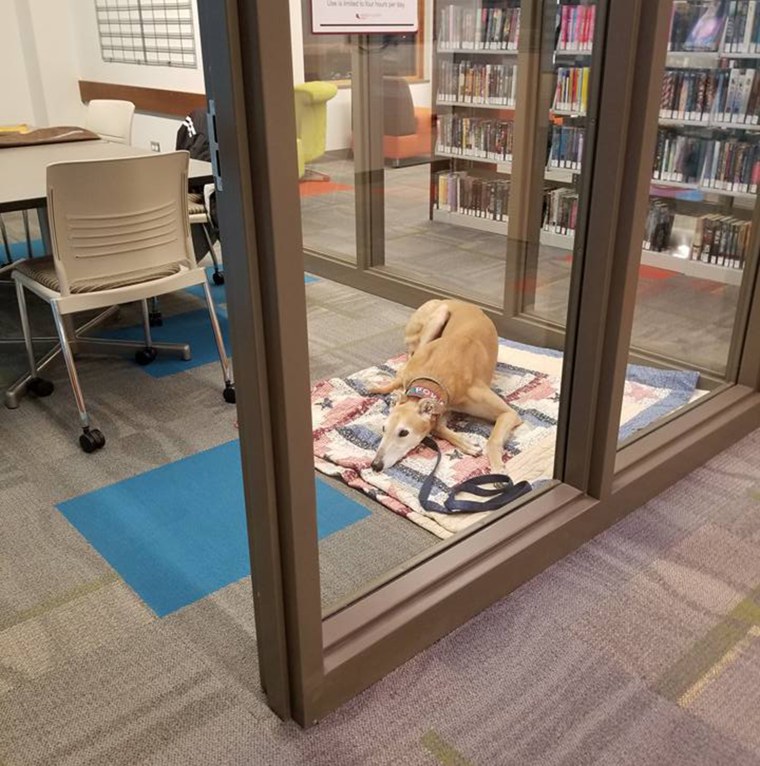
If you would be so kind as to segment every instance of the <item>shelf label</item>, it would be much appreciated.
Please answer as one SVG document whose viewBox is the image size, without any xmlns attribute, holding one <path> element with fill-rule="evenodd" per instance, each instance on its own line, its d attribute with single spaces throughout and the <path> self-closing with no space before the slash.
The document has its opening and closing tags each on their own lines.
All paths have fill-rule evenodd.
<svg viewBox="0 0 760 766">
<path fill-rule="evenodd" d="M 394 34 L 400 34 L 418 31 L 418 0 L 311 0 L 311 25 L 313 34 Z"/>
</svg>

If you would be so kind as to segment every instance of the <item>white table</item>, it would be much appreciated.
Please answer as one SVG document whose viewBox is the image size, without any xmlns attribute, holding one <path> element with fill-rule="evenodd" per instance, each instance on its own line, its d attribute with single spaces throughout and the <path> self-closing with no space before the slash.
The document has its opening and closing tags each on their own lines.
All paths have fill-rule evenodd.
<svg viewBox="0 0 760 766">
<path fill-rule="evenodd" d="M 0 213 L 21 210 L 37 209 L 45 252 L 50 253 L 50 238 L 46 212 L 47 198 L 46 171 L 48 165 L 57 162 L 93 159 L 110 159 L 151 154 L 147 150 L 100 140 L 83 141 L 0 148 Z M 76 352 L 88 351 L 105 354 L 131 352 L 142 348 L 143 344 L 126 341 L 105 340 L 85 337 L 84 333 L 98 325 L 117 309 L 111 309 L 75 330 L 69 328 Z M 191 159 L 189 166 L 190 187 L 200 187 L 213 181 L 211 163 Z M 26 394 L 29 376 L 27 375 L 16 381 L 5 393 L 5 405 L 10 408 L 18 407 L 20 399 Z M 160 351 L 176 354 L 187 360 L 191 357 L 189 344 L 152 344 Z M 38 361 L 38 369 L 41 373 L 60 353 L 60 346 L 57 345 Z M 17 343 L 24 341 L 6 340 L 2 344 Z M 37 338 L 41 341 L 58 341 L 51 338 Z"/>
<path fill-rule="evenodd" d="M 93 159 L 112 159 L 150 154 L 149 150 L 100 140 L 34 145 L 20 147 L 0 148 L 0 212 L 37 208 L 46 207 L 46 170 L 48 165 L 57 162 Z M 211 163 L 190 159 L 189 178 L 192 186 L 199 186 L 213 182 Z"/>
</svg>

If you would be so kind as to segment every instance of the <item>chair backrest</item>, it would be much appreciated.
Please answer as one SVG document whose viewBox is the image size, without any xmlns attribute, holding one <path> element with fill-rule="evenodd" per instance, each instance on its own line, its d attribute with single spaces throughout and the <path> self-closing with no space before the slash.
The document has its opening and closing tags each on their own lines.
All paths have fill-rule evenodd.
<svg viewBox="0 0 760 766">
<path fill-rule="evenodd" d="M 337 86 L 333 83 L 316 81 L 295 85 L 295 104 L 297 136 L 301 141 L 304 162 L 309 162 L 323 155 L 326 148 L 327 113 L 326 102 L 335 97 L 337 93 Z"/>
<path fill-rule="evenodd" d="M 155 153 L 126 158 L 55 163 L 47 167 L 47 189 L 48 213 L 55 266 L 62 294 L 69 295 L 72 285 L 94 283 L 116 276 L 148 273 L 174 266 L 196 267 L 190 235 L 187 192 L 189 154 L 185 151 L 166 153 Z"/>
<path fill-rule="evenodd" d="M 383 78 L 383 96 L 384 136 L 399 136 L 415 134 L 417 130 L 417 125 L 413 101 L 410 88 L 406 79 L 402 77 L 387 76 Z"/>
<path fill-rule="evenodd" d="M 132 123 L 135 107 L 131 101 L 103 99 L 101 100 L 91 100 L 88 104 L 85 127 L 99 135 L 104 139 L 112 142 L 124 144 L 131 144 Z"/>
</svg>

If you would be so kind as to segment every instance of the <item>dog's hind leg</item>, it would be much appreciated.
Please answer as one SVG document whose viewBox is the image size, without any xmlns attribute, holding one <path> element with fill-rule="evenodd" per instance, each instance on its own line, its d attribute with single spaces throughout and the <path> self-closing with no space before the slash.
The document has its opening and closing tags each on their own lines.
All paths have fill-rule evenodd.
<svg viewBox="0 0 760 766">
<path fill-rule="evenodd" d="M 470 415 L 494 422 L 494 427 L 486 445 L 486 451 L 492 471 L 497 473 L 503 471 L 503 448 L 506 440 L 513 430 L 522 423 L 520 416 L 498 395 L 487 386 L 474 386 L 468 391 L 467 400 L 456 409 Z"/>
<path fill-rule="evenodd" d="M 428 321 L 424 326 L 420 335 L 418 349 L 430 342 L 440 337 L 446 324 L 450 317 L 450 309 L 446 304 L 442 303 L 433 313 Z"/>
<path fill-rule="evenodd" d="M 443 301 L 435 299 L 424 303 L 411 317 L 405 329 L 405 341 L 408 354 L 411 356 L 424 345 L 439 337 L 450 315 L 450 311 Z"/>
</svg>

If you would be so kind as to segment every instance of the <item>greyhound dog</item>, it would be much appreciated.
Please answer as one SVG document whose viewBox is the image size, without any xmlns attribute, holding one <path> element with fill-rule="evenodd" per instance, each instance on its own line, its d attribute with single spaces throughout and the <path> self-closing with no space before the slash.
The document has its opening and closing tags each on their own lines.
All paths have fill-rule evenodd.
<svg viewBox="0 0 760 766">
<path fill-rule="evenodd" d="M 476 306 L 457 300 L 431 300 L 424 304 L 412 315 L 406 327 L 405 340 L 409 357 L 394 379 L 370 387 L 370 393 L 393 394 L 391 410 L 383 430 L 383 437 L 371 466 L 376 471 L 381 471 L 394 465 L 431 433 L 445 439 L 462 452 L 469 455 L 479 455 L 477 447 L 464 437 L 447 427 L 448 413 L 453 410 L 490 421 L 495 424 L 485 448 L 492 471 L 503 471 L 503 448 L 506 438 L 522 422 L 518 414 L 490 388 L 496 365 L 498 350 L 498 336 L 493 322 Z"/>
</svg>

